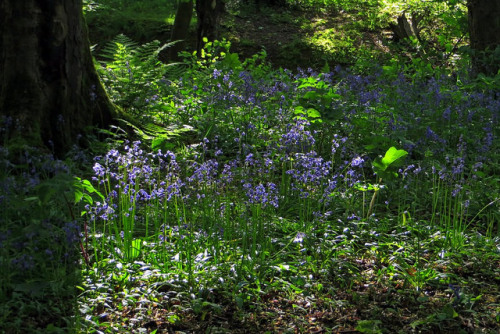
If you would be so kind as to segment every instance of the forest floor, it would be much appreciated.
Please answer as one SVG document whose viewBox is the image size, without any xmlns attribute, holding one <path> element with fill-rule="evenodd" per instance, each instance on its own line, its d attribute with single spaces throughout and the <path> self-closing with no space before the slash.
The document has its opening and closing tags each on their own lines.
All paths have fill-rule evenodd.
<svg viewBox="0 0 500 334">
<path fill-rule="evenodd" d="M 416 272 L 413 266 L 406 268 L 390 268 L 383 252 L 366 246 L 374 240 L 358 239 L 359 249 L 332 260 L 331 272 L 314 278 L 316 283 L 288 285 L 275 282 L 253 288 L 243 306 L 239 306 L 232 291 L 217 288 L 188 292 L 190 288 L 143 263 L 136 263 L 122 269 L 126 275 L 122 281 L 113 273 L 104 275 L 99 279 L 89 272 L 84 287 L 88 294 L 80 306 L 93 327 L 102 332 L 179 333 L 498 333 L 500 321 L 500 279 L 498 250 L 469 247 L 455 254 L 448 254 L 445 261 L 436 253 L 423 254 L 421 268 Z M 231 51 L 239 54 L 242 60 L 265 50 L 271 66 L 291 69 L 311 67 L 318 70 L 326 65 L 354 65 L 359 55 L 379 59 L 389 53 L 390 31 L 361 28 L 357 18 L 346 13 L 319 13 L 263 8 L 259 14 L 252 7 L 223 16 L 221 36 L 231 42 Z M 124 24 L 121 32 L 140 43 L 156 39 L 167 42 L 169 38 L 169 27 L 157 22 L 154 27 L 144 28 L 146 35 L 137 35 Z M 113 37 L 93 30 L 90 24 L 92 42 L 102 45 Z M 432 280 L 425 276 L 435 274 L 442 279 L 434 285 L 420 282 Z M 458 282 L 444 285 L 443 281 Z"/>
<path fill-rule="evenodd" d="M 360 58 L 375 59 L 379 60 L 389 55 L 391 31 L 386 29 L 368 29 L 366 23 L 360 22 L 359 17 L 343 11 L 333 12 L 307 11 L 263 6 L 259 12 L 250 5 L 240 8 L 228 8 L 221 20 L 220 37 L 231 43 L 231 52 L 238 53 L 241 61 L 265 50 L 269 62 L 273 68 L 285 68 L 294 71 L 298 68 L 311 68 L 318 70 L 328 64 L 331 68 L 337 65 L 354 65 Z M 89 13 L 87 19 L 89 26 L 91 44 L 95 45 L 95 53 L 98 57 L 103 47 L 120 33 L 139 43 L 146 43 L 156 39 L 166 43 L 170 40 L 171 26 L 156 18 L 145 16 L 128 17 L 122 14 L 112 19 L 116 12 L 104 10 L 99 14 Z M 187 44 L 187 51 L 195 50 L 196 20 L 193 19 Z M 106 21 L 101 18 L 107 15 L 112 17 Z"/>
<path fill-rule="evenodd" d="M 354 64 L 356 60 L 352 57 L 364 50 L 373 56 L 381 57 L 390 52 L 388 45 L 388 40 L 391 36 L 390 30 L 372 30 L 364 28 L 360 31 L 360 26 L 357 18 L 345 12 L 326 13 L 288 9 L 280 9 L 265 7 L 258 12 L 254 9 L 248 8 L 235 14 L 227 14 L 223 17 L 221 36 L 231 42 L 232 51 L 237 53 L 244 59 L 252 56 L 264 50 L 270 63 L 276 68 L 280 67 L 292 70 L 311 67 L 319 71 L 327 62 L 329 66 Z"/>
<path fill-rule="evenodd" d="M 94 321 L 94 327 L 105 333 L 111 332 L 158 333 L 401 333 L 498 333 L 500 295 L 498 257 L 486 256 L 480 248 L 472 252 L 470 248 L 467 252 L 458 253 L 441 261 L 436 260 L 435 255 L 428 254 L 429 260 L 421 271 L 403 270 L 392 277 L 391 270 L 367 249 L 331 261 L 337 261 L 338 265 L 329 275 L 315 278 L 313 284 L 281 285 L 277 276 L 275 283 L 263 282 L 258 289 L 250 284 L 246 289 L 255 289 L 241 307 L 237 302 L 234 295 L 223 287 L 197 290 L 187 293 L 190 289 L 186 283 L 170 278 L 169 273 L 161 273 L 140 262 L 123 268 L 123 273 L 134 279 L 119 280 L 118 273 L 103 276 L 101 281 L 86 280 L 85 287 L 89 295 L 84 304 L 79 307 Z M 445 282 L 447 277 L 459 284 L 424 284 L 420 290 L 414 286 L 420 278 L 425 279 L 426 273 L 438 273 Z M 221 277 L 226 281 L 231 281 L 232 277 Z M 89 298 L 92 291 L 96 294 L 95 298 Z"/>
</svg>

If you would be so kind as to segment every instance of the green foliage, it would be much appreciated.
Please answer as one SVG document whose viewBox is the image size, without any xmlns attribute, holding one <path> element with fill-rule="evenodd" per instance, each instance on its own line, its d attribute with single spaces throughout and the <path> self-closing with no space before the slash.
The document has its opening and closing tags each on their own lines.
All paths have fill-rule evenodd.
<svg viewBox="0 0 500 334">
<path fill-rule="evenodd" d="M 334 64 L 350 64 L 353 60 L 358 52 L 360 36 L 358 32 L 354 29 L 349 29 L 345 25 L 341 31 L 337 31 L 334 29 L 328 29 L 316 32 L 310 41 L 310 47 L 328 56 L 324 56 L 326 62 Z"/>
<path fill-rule="evenodd" d="M 166 48 L 170 47 L 172 43 L 161 45 L 159 41 L 150 42 L 139 46 L 129 38 L 123 35 L 119 35 L 103 48 L 101 56 L 104 60 L 101 62 L 102 66 L 98 66 L 98 71 L 104 84 L 106 85 L 108 93 L 113 101 L 123 108 L 127 112 L 136 114 L 143 109 L 154 106 L 155 102 L 159 98 L 159 95 L 170 89 L 168 86 L 168 80 L 172 78 L 177 78 L 183 71 L 182 67 L 175 63 L 165 65 L 158 60 L 159 54 Z"/>
<path fill-rule="evenodd" d="M 83 0 L 83 10 L 84 14 L 88 12 L 94 11 L 98 9 L 99 7 L 99 5 L 97 1 L 91 0 Z"/>
<path fill-rule="evenodd" d="M 79 282 L 79 225 L 72 213 L 73 179 L 67 172 L 67 167 L 60 161 L 56 161 L 50 156 L 38 153 L 34 150 L 27 150 L 19 157 L 11 156 L 6 149 L 2 148 L 1 164 L 5 167 L 0 173 L 0 199 L 2 203 L 0 231 L 0 293 L 0 331 L 5 333 L 32 332 L 67 332 L 73 329 L 76 302 L 75 295 L 75 287 Z"/>
<path fill-rule="evenodd" d="M 373 334 L 382 334 L 382 330 L 378 327 L 381 325 L 381 321 L 377 320 L 360 320 L 359 322 L 358 320 L 358 325 L 356 326 L 356 330 L 362 333 Z"/>
<path fill-rule="evenodd" d="M 200 56 L 185 54 L 188 66 L 176 91 L 160 102 L 153 117 L 191 126 L 192 141 L 176 154 L 147 151 L 147 146 L 136 143 L 120 152 L 112 150 L 100 163 L 99 188 L 106 200 L 87 213 L 93 225 L 90 235 L 90 287 L 109 276 L 120 291 L 134 288 L 129 272 L 145 275 L 140 263 L 148 263 L 168 282 L 180 308 L 190 308 L 201 320 L 219 313 L 227 303 L 241 312 L 253 309 L 261 297 L 278 290 L 290 296 L 320 294 L 320 289 L 356 289 L 365 278 L 375 276 L 379 284 L 418 294 L 425 289 L 442 289 L 459 279 L 437 262 L 450 261 L 451 253 L 465 249 L 473 253 L 475 242 L 490 248 L 493 235 L 467 243 L 472 226 L 484 234 L 498 227 L 490 225 L 496 203 L 495 181 L 485 176 L 493 173 L 474 165 L 477 154 L 473 147 L 496 147 L 497 143 L 485 141 L 485 120 L 491 120 L 495 109 L 443 77 L 429 79 L 430 69 L 420 69 L 398 74 L 396 66 L 373 70 L 366 77 L 339 69 L 329 73 L 274 71 L 269 68 L 263 54 L 243 61 L 231 51 L 227 42 L 208 43 Z M 144 125 L 136 129 L 143 139 L 150 135 L 148 146 L 160 147 L 162 127 Z M 372 316 L 370 321 L 357 322 L 357 331 L 378 332 L 386 330 L 386 323 Z M 353 259 L 360 255 L 377 263 L 374 269 L 363 268 Z M 421 319 L 432 320 L 429 312 L 412 316 L 415 326 L 422 326 Z M 483 201 L 490 199 L 484 211 L 465 201 Z M 180 323 L 184 316 L 172 310 L 171 322 Z M 490 190 L 484 199 L 473 197 L 484 191 L 484 186 Z M 186 300 L 179 291 L 192 291 L 193 296 Z M 225 291 L 214 300 L 208 291 Z M 110 207 L 117 213 L 110 217 L 104 209 Z M 472 177 L 483 173 L 482 179 Z"/>
<path fill-rule="evenodd" d="M 3 265 L 14 266 L 5 258 L 15 258 L 17 234 L 29 239 L 26 254 L 36 256 L 34 241 L 25 235 L 40 230 L 41 214 L 61 218 L 69 213 L 60 193 L 78 202 L 85 228 L 79 242 L 85 280 L 80 286 L 81 332 L 120 332 L 174 330 L 209 332 L 229 328 L 247 332 L 334 331 L 341 327 L 366 333 L 425 331 L 429 332 L 469 330 L 468 322 L 484 331 L 497 328 L 496 308 L 498 267 L 499 178 L 497 78 L 468 79 L 465 74 L 436 70 L 436 65 L 448 62 L 458 45 L 463 17 L 453 18 L 448 8 L 463 14 L 462 4 L 456 2 L 336 1 L 287 1 L 297 7 L 318 7 L 340 14 L 341 8 L 361 21 L 349 29 L 376 29 L 387 26 L 399 14 L 410 11 L 426 14 L 426 25 L 439 18 L 454 28 L 437 36 L 430 29 L 422 33 L 423 40 L 413 39 L 405 47 L 411 56 L 397 57 L 379 67 L 372 64 L 377 58 L 367 52 L 352 70 L 334 66 L 339 62 L 353 63 L 352 56 L 357 54 L 356 34 L 339 36 L 336 31 L 323 30 L 316 41 L 334 56 L 324 59 L 324 74 L 309 70 L 272 70 L 264 51 L 246 59 L 232 51 L 228 41 L 207 42 L 200 54 L 185 52 L 182 70 L 174 74 L 156 60 L 161 46 L 157 41 L 139 46 L 121 35 L 103 51 L 106 58 L 100 71 L 112 98 L 135 117 L 121 121 L 141 142 L 116 144 L 94 163 L 95 177 L 50 176 L 26 193 L 14 193 L 2 211 L 8 219 L 6 232 L 27 217 L 23 227 L 1 252 Z M 54 284 L 39 284 L 42 279 L 30 271 L 28 282 L 18 283 L 4 271 L 0 287 L 20 300 L 29 296 L 47 296 Z M 64 266 L 51 264 L 56 273 L 41 271 L 40 276 L 60 280 Z M 291 59 L 301 54 L 302 41 L 296 39 L 287 49 Z M 43 232 L 39 233 L 44 247 L 54 240 Z M 8 304 L 2 320 L 12 315 Z"/>
<path fill-rule="evenodd" d="M 133 36 L 133 39 L 141 42 L 150 41 L 155 39 L 168 40 L 169 36 L 166 32 L 164 28 L 165 23 L 173 25 L 176 11 L 175 6 L 176 1 L 170 0 L 125 1 L 119 0 L 103 0 L 93 1 L 89 0 L 84 3 L 84 10 L 86 22 L 89 27 L 89 35 L 91 43 L 98 43 L 98 48 L 114 38 L 119 34 L 124 34 L 128 36 Z"/>
<path fill-rule="evenodd" d="M 397 176 L 397 168 L 401 167 L 403 158 L 409 154 L 404 150 L 399 150 L 394 147 L 390 147 L 385 154 L 384 157 L 377 157 L 372 163 L 375 174 L 380 178 L 388 179 Z"/>
</svg>

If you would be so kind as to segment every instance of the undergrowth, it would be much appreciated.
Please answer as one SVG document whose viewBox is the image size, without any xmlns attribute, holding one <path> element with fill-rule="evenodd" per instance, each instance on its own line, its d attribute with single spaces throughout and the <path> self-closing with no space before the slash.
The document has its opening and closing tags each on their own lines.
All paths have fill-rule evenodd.
<svg viewBox="0 0 500 334">
<path fill-rule="evenodd" d="M 365 61 L 351 68 L 325 66 L 322 71 L 273 69 L 264 51 L 244 60 L 224 41 L 209 42 L 199 56 L 185 51 L 182 64 L 164 65 L 156 57 L 165 45 L 159 42 L 140 44 L 121 34 L 99 51 L 103 57 L 95 64 L 112 100 L 129 117 L 107 132 L 106 151 L 93 157 L 75 146 L 65 163 L 27 149 L 20 154 L 1 148 L 1 184 L 0 265 L 0 330 L 7 333 L 30 332 L 130 333 L 192 332 L 265 333 L 357 331 L 367 333 L 398 332 L 496 332 L 500 321 L 498 280 L 500 276 L 499 151 L 499 112 L 498 77 L 471 79 L 464 69 L 435 70 L 434 55 L 423 50 L 420 57 L 396 58 L 380 67 Z M 2 119 L 1 137 L 18 125 L 13 119 Z M 375 26 L 387 19 L 383 16 L 363 23 Z M 451 53 L 454 46 L 447 37 L 441 46 Z M 316 1 L 287 1 L 304 7 Z M 99 4 L 87 0 L 88 14 Z M 414 48 L 422 50 L 422 41 L 412 41 Z M 414 10 L 427 10 L 412 0 Z M 364 5 L 376 7 L 378 0 Z"/>
<path fill-rule="evenodd" d="M 85 304 L 86 330 L 111 328 L 133 331 L 143 328 L 198 331 L 214 328 L 240 326 L 250 331 L 248 314 L 262 311 L 266 302 L 292 300 L 293 307 L 316 312 L 327 303 L 375 311 L 377 302 L 368 305 L 361 287 L 368 283 L 374 291 L 400 291 L 404 296 L 397 307 L 417 301 L 434 307 L 412 314 L 404 324 L 395 325 L 388 316 L 365 315 L 357 322 L 354 317 L 341 323 L 346 328 L 379 330 L 412 329 L 431 331 L 446 325 L 451 331 L 465 328 L 455 321 L 460 314 L 482 328 L 494 328 L 495 312 L 481 319 L 467 312 L 481 305 L 492 305 L 491 295 L 460 273 L 470 260 L 477 261 L 485 268 L 472 267 L 493 279 L 498 273 L 499 206 L 497 181 L 498 161 L 498 107 L 496 91 L 478 91 L 475 82 L 450 76 L 420 72 L 401 72 L 393 66 L 375 67 L 361 75 L 340 67 L 331 72 L 271 70 L 262 54 L 241 62 L 225 42 L 208 43 L 201 59 L 184 54 L 188 66 L 181 79 L 155 91 L 154 108 L 142 108 L 143 116 L 159 128 L 169 126 L 192 128 L 187 137 L 167 138 L 160 133 L 136 131 L 136 141 L 119 144 L 95 161 L 92 191 L 103 197 L 85 207 L 86 282 L 82 287 L 81 301 Z M 281 320 L 303 332 L 315 328 L 334 329 L 326 319 L 308 323 L 292 317 Z M 276 330 L 281 325 L 262 314 L 263 324 L 252 324 L 257 332 Z M 111 290 L 123 291 L 120 306 L 106 301 Z M 159 306 L 167 320 L 147 322 Z M 133 313 L 136 321 L 116 323 L 120 317 Z M 339 290 L 349 291 L 351 297 L 346 300 Z M 483 294 L 488 296 L 484 304 L 479 303 Z"/>
</svg>

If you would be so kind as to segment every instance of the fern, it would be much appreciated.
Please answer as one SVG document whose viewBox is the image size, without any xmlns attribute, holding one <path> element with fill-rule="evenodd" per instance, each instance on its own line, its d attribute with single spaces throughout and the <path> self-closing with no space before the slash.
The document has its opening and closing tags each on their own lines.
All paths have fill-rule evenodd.
<svg viewBox="0 0 500 334">
<path fill-rule="evenodd" d="M 173 78 L 177 79 L 182 73 L 183 68 L 179 63 L 167 64 L 161 63 L 158 59 L 160 52 L 164 49 L 169 47 L 174 43 L 162 44 L 158 41 L 154 41 L 141 45 L 139 45 L 125 35 L 120 34 L 107 44 L 106 44 L 101 52 L 100 57 L 103 60 L 97 68 L 102 80 L 105 85 L 112 100 L 126 111 L 133 114 L 137 114 L 146 109 L 152 102 L 157 101 L 163 96 L 170 95 L 166 86 L 161 84 L 162 80 Z"/>
<path fill-rule="evenodd" d="M 138 48 L 137 43 L 136 43 L 128 37 L 122 34 L 120 34 L 111 41 L 105 45 L 101 52 L 100 56 L 105 60 L 105 64 L 109 63 L 113 63 L 120 62 L 124 60 L 128 57 L 132 57 L 132 51 Z"/>
<path fill-rule="evenodd" d="M 196 130 L 192 127 L 188 125 L 172 125 L 168 127 L 164 127 L 148 121 L 142 122 L 144 121 L 139 122 L 133 118 L 119 120 L 125 128 L 131 129 L 136 137 L 143 143 L 150 145 L 152 149 L 156 151 L 160 149 L 164 151 L 169 149 L 171 150 L 180 145 L 184 145 L 189 142 L 194 142 L 198 136 Z"/>
</svg>

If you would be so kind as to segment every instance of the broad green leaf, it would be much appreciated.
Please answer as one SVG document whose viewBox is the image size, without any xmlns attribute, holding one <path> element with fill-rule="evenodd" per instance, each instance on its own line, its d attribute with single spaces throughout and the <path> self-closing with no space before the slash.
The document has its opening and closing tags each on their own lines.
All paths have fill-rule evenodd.
<svg viewBox="0 0 500 334">
<path fill-rule="evenodd" d="M 82 199 L 84 194 L 83 193 L 83 192 L 77 189 L 74 190 L 75 199 L 75 203 L 79 203 L 81 199 Z"/>
<path fill-rule="evenodd" d="M 378 177 L 383 178 L 388 178 L 397 177 L 396 169 L 402 161 L 409 153 L 404 150 L 399 150 L 394 147 L 392 147 L 385 153 L 384 157 L 375 159 L 372 164 L 374 171 Z"/>
<path fill-rule="evenodd" d="M 296 106 L 294 110 L 294 114 L 304 114 L 304 107 L 300 106 Z"/>
<path fill-rule="evenodd" d="M 313 108 L 309 108 L 307 111 L 307 116 L 313 118 L 320 118 L 321 116 L 320 112 L 317 110 Z"/>
<path fill-rule="evenodd" d="M 409 154 L 404 150 L 399 150 L 394 147 L 391 147 L 386 153 L 384 157 L 382 159 L 382 164 L 388 167 L 389 166 L 398 160 L 403 158 Z"/>
<path fill-rule="evenodd" d="M 303 98 L 306 99 L 317 99 L 319 97 L 319 93 L 316 91 L 309 91 L 303 95 Z"/>
<path fill-rule="evenodd" d="M 394 166 L 405 157 L 406 157 L 408 153 L 404 150 L 399 150 L 394 147 L 391 147 L 385 154 L 383 158 L 378 158 L 373 162 L 373 166 L 376 171 L 385 171 L 392 165 Z"/>
</svg>

